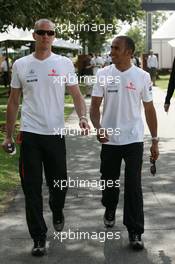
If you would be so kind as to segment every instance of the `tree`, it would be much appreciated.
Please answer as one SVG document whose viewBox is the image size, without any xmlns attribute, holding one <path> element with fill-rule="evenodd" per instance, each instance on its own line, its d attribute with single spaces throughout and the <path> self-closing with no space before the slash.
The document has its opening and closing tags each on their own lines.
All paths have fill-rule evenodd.
<svg viewBox="0 0 175 264">
<path fill-rule="evenodd" d="M 136 52 L 137 52 L 140 54 L 144 52 L 145 51 L 146 41 L 146 18 L 144 15 L 144 11 L 143 14 L 143 18 L 138 21 L 136 25 L 135 21 L 131 26 L 131 27 L 126 34 L 134 40 L 136 48 Z M 169 14 L 167 12 L 163 12 L 157 11 L 152 13 L 152 33 L 154 33 L 168 18 Z"/>
<path fill-rule="evenodd" d="M 40 17 L 40 15 L 44 14 L 44 12 L 46 9 L 48 4 L 48 0 L 32 0 L 28 1 L 22 0 L 12 0 L 14 1 L 8 0 L 0 0 L 0 32 L 2 32 L 6 30 L 9 25 L 16 26 L 20 28 L 31 28 L 33 25 L 34 21 Z"/>
<path fill-rule="evenodd" d="M 89 28 L 86 30 L 77 29 L 70 32 L 65 32 L 65 36 L 66 35 L 75 39 L 79 39 L 84 48 L 86 44 L 88 47 L 89 51 L 97 51 L 99 52 L 102 46 L 106 39 L 116 32 L 117 27 L 117 20 L 127 21 L 131 23 L 136 18 L 140 17 L 140 0 L 113 0 L 109 1 L 103 0 L 93 0 L 89 1 L 81 0 L 76 0 L 74 1 L 70 0 L 65 3 L 66 7 L 66 15 L 62 20 L 62 16 L 58 20 L 59 23 L 71 23 L 75 25 L 89 25 Z M 102 32 L 102 26 L 106 26 L 104 34 Z M 97 28 L 95 29 L 95 24 Z"/>
<path fill-rule="evenodd" d="M 152 32 L 155 32 L 168 18 L 170 14 L 170 13 L 164 11 L 164 12 L 157 11 L 153 13 L 152 16 Z"/>
<path fill-rule="evenodd" d="M 139 54 L 142 54 L 144 52 L 145 46 L 145 32 L 144 27 L 139 25 L 135 25 L 130 28 L 126 34 L 126 35 L 130 37 L 134 40 L 135 44 L 135 52 Z"/>
<path fill-rule="evenodd" d="M 117 19 L 131 23 L 135 19 L 140 18 L 140 0 L 113 0 L 109 1 L 103 0 L 93 0 L 89 1 L 85 0 L 66 0 L 68 1 L 60 0 L 32 0 L 28 1 L 22 0 L 0 0 L 0 31 L 5 30 L 9 24 L 10 25 L 26 28 L 32 28 L 35 21 L 43 16 L 51 19 L 56 22 L 59 26 L 64 24 L 66 29 L 63 33 L 58 30 L 58 35 L 61 37 L 68 38 L 79 39 L 83 46 L 87 45 L 91 51 L 94 49 L 99 50 L 107 37 L 116 32 L 116 27 Z M 68 30 L 68 24 L 77 25 L 89 25 L 89 28 L 84 30 L 76 27 L 75 30 Z M 102 34 L 100 30 L 100 25 L 106 25 L 111 24 L 109 31 L 109 28 Z M 95 25 L 97 26 L 97 30 L 95 30 Z"/>
</svg>

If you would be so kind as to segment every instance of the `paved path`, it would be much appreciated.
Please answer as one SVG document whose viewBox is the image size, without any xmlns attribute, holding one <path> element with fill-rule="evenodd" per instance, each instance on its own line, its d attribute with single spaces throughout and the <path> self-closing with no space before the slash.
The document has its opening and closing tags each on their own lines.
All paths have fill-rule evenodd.
<svg viewBox="0 0 175 264">
<path fill-rule="evenodd" d="M 55 264 L 55 263 L 64 264 L 126 264 L 175 264 L 175 161 L 175 105 L 173 101 L 168 115 L 163 111 L 164 93 L 158 89 L 154 87 L 155 105 L 157 110 L 159 123 L 159 135 L 161 139 L 160 146 L 161 155 L 157 165 L 157 176 L 154 177 L 149 174 L 149 158 L 150 136 L 146 127 L 143 173 L 143 185 L 145 216 L 145 232 L 144 236 L 145 248 L 142 252 L 133 252 L 128 246 L 128 240 L 126 230 L 122 223 L 123 191 L 123 186 L 121 190 L 120 200 L 116 215 L 117 221 L 115 228 L 111 229 L 114 239 L 107 239 L 102 242 L 107 233 L 102 221 L 104 210 L 100 204 L 101 191 L 94 186 L 74 188 L 69 188 L 65 206 L 65 212 L 66 222 L 64 230 L 66 235 L 70 234 L 70 238 L 66 239 L 62 242 L 54 235 L 54 231 L 52 225 L 51 213 L 48 207 L 48 195 L 46 187 L 43 188 L 44 196 L 44 213 L 48 228 L 48 243 L 47 241 L 48 254 L 41 258 L 35 258 L 30 255 L 30 251 L 32 246 L 32 242 L 28 234 L 25 221 L 23 193 L 19 191 L 9 209 L 0 219 L 0 264 L 44 263 Z M 74 136 L 67 137 L 67 145 L 68 177 L 76 181 L 86 179 L 92 182 L 96 182 L 99 178 L 99 161 L 100 145 L 93 134 L 87 137 Z M 65 126 L 74 128 L 77 127 L 77 119 L 75 113 L 73 113 Z M 86 232 L 86 239 L 77 239 L 81 232 Z M 120 232 L 120 239 L 116 240 L 118 232 Z M 122 170 L 121 183 L 123 182 L 123 172 Z M 75 237 L 69 232 L 74 232 Z M 88 98 L 87 102 L 88 106 L 90 102 Z"/>
</svg>

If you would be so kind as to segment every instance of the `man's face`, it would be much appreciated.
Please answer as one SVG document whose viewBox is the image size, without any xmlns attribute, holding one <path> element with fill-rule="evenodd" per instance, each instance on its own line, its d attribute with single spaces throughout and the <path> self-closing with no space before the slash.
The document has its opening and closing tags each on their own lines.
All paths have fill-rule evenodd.
<svg viewBox="0 0 175 264">
<path fill-rule="evenodd" d="M 43 22 L 38 25 L 33 34 L 33 37 L 36 41 L 36 45 L 37 47 L 42 49 L 46 49 L 46 50 L 50 48 L 55 37 L 55 34 L 53 34 L 54 30 L 54 28 L 51 23 L 46 22 Z"/>
<path fill-rule="evenodd" d="M 112 43 L 111 48 L 111 54 L 112 62 L 115 64 L 119 64 L 129 60 L 131 57 L 131 50 L 127 49 L 125 42 L 125 39 L 119 38 L 115 38 Z"/>
</svg>

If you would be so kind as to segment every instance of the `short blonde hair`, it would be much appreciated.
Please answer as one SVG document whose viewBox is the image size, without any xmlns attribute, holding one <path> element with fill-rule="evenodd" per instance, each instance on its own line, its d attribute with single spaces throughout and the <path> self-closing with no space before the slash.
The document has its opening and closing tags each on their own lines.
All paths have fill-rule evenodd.
<svg viewBox="0 0 175 264">
<path fill-rule="evenodd" d="M 39 25 L 42 23 L 46 23 L 50 24 L 50 25 L 53 29 L 54 30 L 55 29 L 55 25 L 51 20 L 43 18 L 44 19 L 40 19 L 36 21 L 34 26 L 34 30 L 38 29 Z"/>
</svg>

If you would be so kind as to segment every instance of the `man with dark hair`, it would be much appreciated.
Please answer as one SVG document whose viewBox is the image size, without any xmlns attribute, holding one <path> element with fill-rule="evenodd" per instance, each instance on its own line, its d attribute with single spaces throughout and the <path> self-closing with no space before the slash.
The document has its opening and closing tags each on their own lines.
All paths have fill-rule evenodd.
<svg viewBox="0 0 175 264">
<path fill-rule="evenodd" d="M 97 72 L 97 82 L 94 86 L 92 96 L 90 111 L 91 120 L 97 131 L 97 138 L 102 145 L 101 156 L 101 178 L 105 183 L 105 187 L 102 193 L 102 205 L 106 208 L 104 216 L 104 223 L 106 227 L 113 227 L 115 223 L 115 214 L 119 198 L 119 190 L 117 182 L 120 176 L 120 171 L 122 158 L 125 162 L 124 219 L 123 222 L 128 231 L 130 244 L 133 249 L 143 249 L 144 245 L 141 236 L 144 232 L 144 223 L 143 200 L 141 182 L 141 173 L 143 154 L 143 144 L 144 128 L 141 113 L 141 102 L 143 102 L 146 119 L 152 137 L 150 150 L 153 161 L 157 159 L 159 154 L 158 148 L 157 127 L 157 121 L 156 114 L 152 99 L 152 86 L 149 74 L 131 63 L 131 58 L 134 51 L 134 45 L 133 40 L 125 36 L 119 36 L 113 40 L 111 48 L 111 56 L 113 64 L 105 67 Z M 103 112 L 101 123 L 100 120 L 100 107 L 104 97 Z"/>
<path fill-rule="evenodd" d="M 118 39 L 120 39 L 124 41 L 125 42 L 125 46 L 126 46 L 128 50 L 129 48 L 132 52 L 132 54 L 134 54 L 135 48 L 135 43 L 134 42 L 130 37 L 126 36 L 118 36 Z"/>
<path fill-rule="evenodd" d="M 43 167 L 47 184 L 49 188 L 49 203 L 53 218 L 53 224 L 56 231 L 61 231 L 64 226 L 64 217 L 63 210 L 67 188 L 61 188 L 61 182 L 67 180 L 65 138 L 62 132 L 64 128 L 64 100 L 65 86 L 67 86 L 69 92 L 73 98 L 74 103 L 79 119 L 80 128 L 85 129 L 90 129 L 86 117 L 86 108 L 84 100 L 80 92 L 74 68 L 71 60 L 65 57 L 52 53 L 51 48 L 55 36 L 54 25 L 49 19 L 41 19 L 35 23 L 33 37 L 35 41 L 35 52 L 16 61 L 13 66 L 11 86 L 12 87 L 7 108 L 7 132 L 6 137 L 3 143 L 3 147 L 6 152 L 12 152 L 13 138 L 14 127 L 19 105 L 21 93 L 23 93 L 23 99 L 21 113 L 21 121 L 20 134 L 18 141 L 20 144 L 20 152 L 19 167 L 22 187 L 25 194 L 26 216 L 29 232 L 34 242 L 32 251 L 32 255 L 37 256 L 44 256 L 46 249 L 45 250 L 47 227 L 43 215 L 42 186 L 43 176 Z"/>
</svg>

